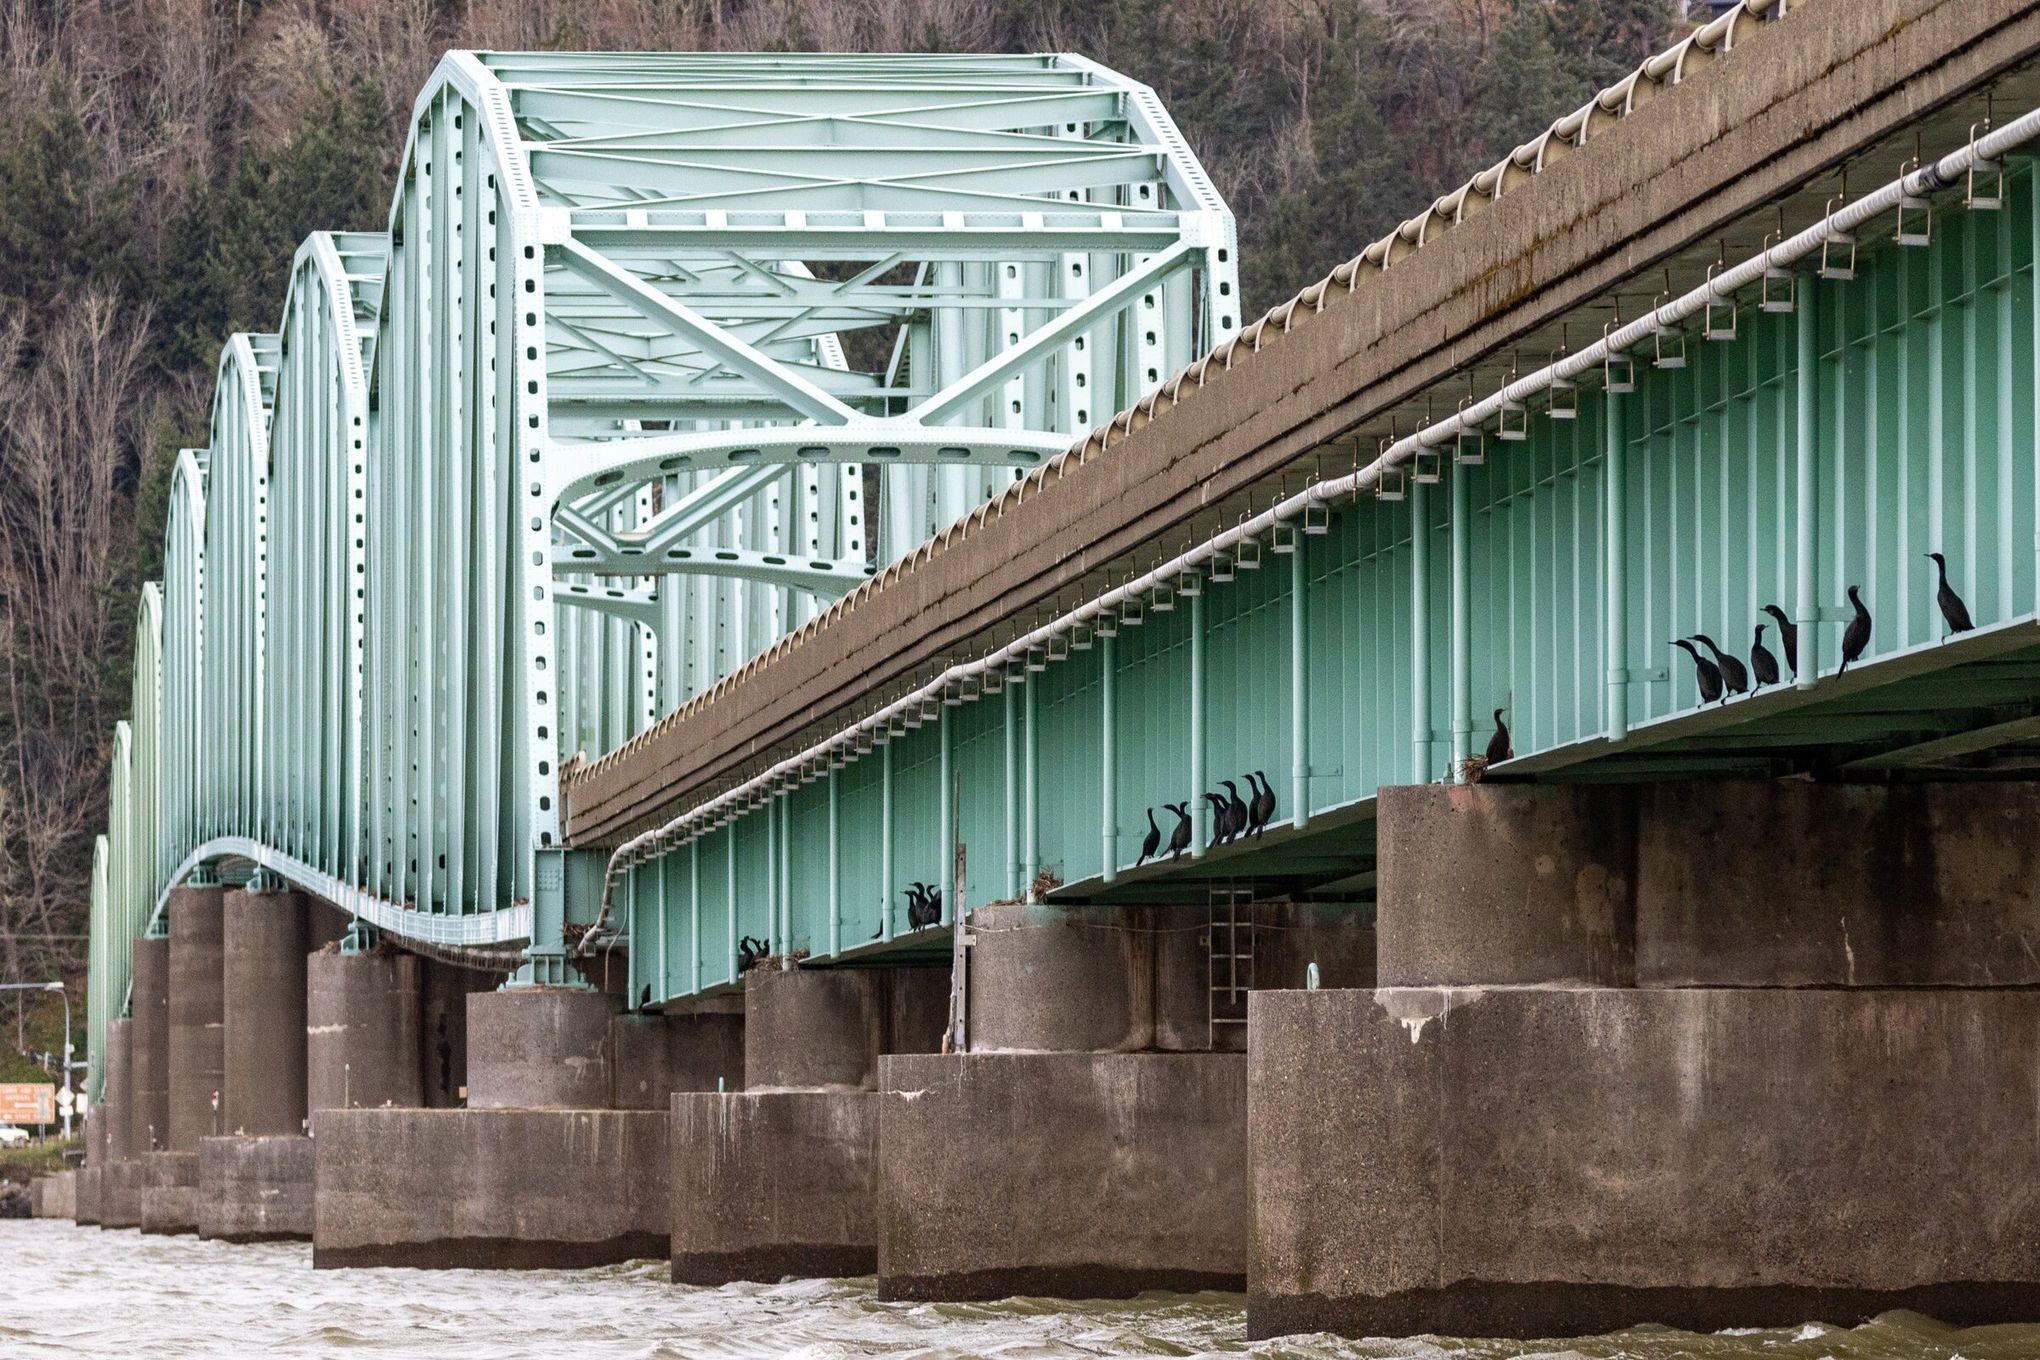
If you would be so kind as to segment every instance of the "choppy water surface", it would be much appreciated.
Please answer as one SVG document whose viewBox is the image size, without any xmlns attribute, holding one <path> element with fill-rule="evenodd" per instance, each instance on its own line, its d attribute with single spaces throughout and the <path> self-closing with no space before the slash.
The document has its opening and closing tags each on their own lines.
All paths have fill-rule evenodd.
<svg viewBox="0 0 2040 1360">
<path fill-rule="evenodd" d="M 1231 1294 L 1153 1295 L 1133 1301 L 1081 1304 L 1023 1298 L 989 1305 L 881 1304 L 867 1281 L 801 1282 L 708 1290 L 672 1286 L 659 1262 L 580 1272 L 312 1271 L 307 1246 L 232 1246 L 75 1227 L 67 1223 L 0 1221 L 0 1357 L 387 1356 L 507 1360 L 512 1357 L 894 1357 L 998 1357 L 1002 1360 L 1057 1360 L 1061 1357 L 1245 1355 L 1333 1360 L 1395 1357 L 1479 1360 L 1824 1360 L 2026 1360 L 2040 1355 L 2040 1326 L 1954 1330 L 1913 1315 L 1892 1314 L 1853 1330 L 1821 1326 L 1710 1335 L 1646 1328 L 1584 1341 L 1529 1343 L 1422 1338 L 1351 1341 L 1313 1335 L 1247 1344 L 1242 1297 Z"/>
</svg>

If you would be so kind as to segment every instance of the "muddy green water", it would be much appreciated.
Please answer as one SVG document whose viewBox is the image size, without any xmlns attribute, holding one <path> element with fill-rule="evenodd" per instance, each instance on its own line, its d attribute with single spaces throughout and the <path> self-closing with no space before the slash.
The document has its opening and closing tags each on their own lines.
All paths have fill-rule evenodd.
<svg viewBox="0 0 2040 1360">
<path fill-rule="evenodd" d="M 1030 1360 L 1098 1356 L 1430 1357 L 1499 1360 L 1523 1357 L 1581 1357 L 1586 1360 L 2007 1360 L 2040 1358 L 2040 1326 L 1955 1330 L 1914 1315 L 1896 1313 L 1848 1330 L 1811 1322 L 1798 1328 L 1703 1335 L 1647 1328 L 1586 1340 L 1523 1343 L 1421 1338 L 1349 1340 L 1313 1335 L 1247 1343 L 1243 1299 L 1233 1294 L 1155 1295 L 1131 1301 L 1083 1303 L 1020 1298 L 983 1306 L 880 1303 L 867 1280 L 695 1289 L 670 1285 L 662 1262 L 579 1272 L 312 1271 L 308 1248 L 296 1245 L 234 1246 L 45 1222 L 0 1221 L 0 1358 L 22 1360 L 62 1357 L 460 1357 L 464 1360 L 508 1360 L 512 1357 L 886 1357 Z"/>
</svg>

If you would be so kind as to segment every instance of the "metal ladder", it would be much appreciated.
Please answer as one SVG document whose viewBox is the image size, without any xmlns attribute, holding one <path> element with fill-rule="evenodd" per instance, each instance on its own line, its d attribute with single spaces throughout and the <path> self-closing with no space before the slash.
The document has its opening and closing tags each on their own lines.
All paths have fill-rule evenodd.
<svg viewBox="0 0 2040 1360">
<path fill-rule="evenodd" d="M 1209 889 L 1207 925 L 1209 984 L 1209 1021 L 1215 1038 L 1220 1026 L 1247 1024 L 1248 993 L 1253 989 L 1253 893 L 1245 889 L 1214 887 Z"/>
</svg>

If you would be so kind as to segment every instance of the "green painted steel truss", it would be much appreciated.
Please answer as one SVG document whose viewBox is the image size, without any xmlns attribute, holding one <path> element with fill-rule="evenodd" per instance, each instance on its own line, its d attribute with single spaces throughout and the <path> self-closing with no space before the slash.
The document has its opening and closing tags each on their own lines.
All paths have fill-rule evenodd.
<svg viewBox="0 0 2040 1360">
<path fill-rule="evenodd" d="M 2029 160 L 2006 168 L 2005 194 L 1971 208 L 1961 192 L 1906 191 L 1904 231 L 1888 211 L 1844 248 L 1813 252 L 1580 375 L 1508 404 L 1466 433 L 1345 479 L 1346 492 L 1302 495 L 1016 643 L 954 668 L 928 686 L 626 845 L 612 859 L 610 908 L 631 942 L 631 994 L 677 997 L 735 984 L 742 935 L 820 962 L 947 944 L 956 909 L 1017 897 L 1202 903 L 1213 889 L 1358 900 L 1372 895 L 1372 804 L 1380 786 L 1468 778 L 1503 708 L 1517 756 L 1483 777 L 1612 780 L 1818 773 L 1842 777 L 2026 775 L 2040 767 L 2040 423 L 2035 266 L 2040 184 Z M 1801 673 L 1760 694 L 1707 705 L 1675 640 L 1701 632 L 1745 656 L 1772 603 L 1798 624 Z M 1262 770 L 1279 798 L 1266 838 L 1216 845 L 1200 793 Z M 1951 641 L 1936 602 L 1930 551 L 1943 551 L 1978 628 Z M 1139 863 L 1152 809 L 1165 844 L 1180 801 L 1196 809 L 1191 846 L 1181 860 Z M 1848 586 L 1860 586 L 1876 622 L 1863 658 L 1838 675 Z M 947 886 L 940 925 L 910 933 L 903 890 L 916 880 Z M 2007 132 L 2040 131 L 2032 114 Z"/>
<path fill-rule="evenodd" d="M 177 459 L 163 584 L 145 593 L 133 718 L 115 736 L 111 817 L 94 873 L 93 1030 L 124 1004 L 130 939 L 146 929 L 170 884 L 217 860 L 263 864 L 395 934 L 452 946 L 528 937 L 541 852 L 558 841 L 560 765 L 611 750 L 1103 420 L 1240 327 L 1232 217 L 1152 91 L 1078 57 L 451 54 L 419 95 L 386 233 L 314 234 L 297 254 L 278 332 L 229 337 L 221 357 L 209 446 Z"/>
</svg>

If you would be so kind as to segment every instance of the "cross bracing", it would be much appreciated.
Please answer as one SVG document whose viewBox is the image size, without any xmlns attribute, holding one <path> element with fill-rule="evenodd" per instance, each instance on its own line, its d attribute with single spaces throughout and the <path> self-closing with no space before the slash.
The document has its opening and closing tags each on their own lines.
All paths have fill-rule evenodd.
<svg viewBox="0 0 2040 1360">
<path fill-rule="evenodd" d="M 1128 403 L 1239 326 L 1232 218 L 1150 90 L 1078 58 L 451 54 L 418 97 L 385 232 L 314 233 L 297 253 L 278 330 L 224 340 L 208 443 L 176 459 L 163 584 L 145 595 L 147 665 L 113 750 L 113 813 L 95 882 L 95 1015 L 119 1014 L 129 937 L 147 927 L 169 885 L 193 873 L 275 871 L 397 934 L 459 948 L 528 936 L 538 852 L 561 841 L 557 783 L 565 761 L 611 750 Z"/>
</svg>

